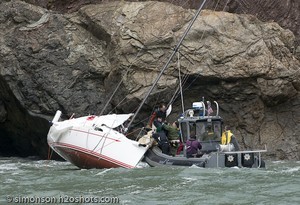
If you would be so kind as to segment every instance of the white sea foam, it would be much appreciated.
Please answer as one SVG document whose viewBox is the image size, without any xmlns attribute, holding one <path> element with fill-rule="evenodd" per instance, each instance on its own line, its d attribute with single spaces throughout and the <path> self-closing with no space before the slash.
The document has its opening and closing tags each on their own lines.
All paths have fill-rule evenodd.
<svg viewBox="0 0 300 205">
<path fill-rule="evenodd" d="M 16 164 L 17 163 L 8 163 L 4 164 L 1 164 L 0 167 L 0 171 L 2 171 L 15 170 L 19 169 Z"/>
<path fill-rule="evenodd" d="M 99 172 L 96 174 L 95 173 L 96 176 L 101 175 L 103 175 L 113 169 L 111 168 L 109 169 L 104 169 L 103 171 Z"/>
<path fill-rule="evenodd" d="M 296 167 L 290 168 L 286 170 L 284 170 L 281 172 L 287 173 L 291 173 L 298 172 L 300 170 L 300 166 Z"/>
<path fill-rule="evenodd" d="M 143 168 L 150 167 L 147 163 L 143 162 L 139 162 L 136 167 L 137 168 Z"/>
<path fill-rule="evenodd" d="M 200 167 L 194 164 L 188 168 L 196 168 L 205 169 L 202 167 Z"/>
<path fill-rule="evenodd" d="M 231 168 L 231 169 L 240 170 L 240 168 L 236 166 L 232 167 Z"/>
</svg>

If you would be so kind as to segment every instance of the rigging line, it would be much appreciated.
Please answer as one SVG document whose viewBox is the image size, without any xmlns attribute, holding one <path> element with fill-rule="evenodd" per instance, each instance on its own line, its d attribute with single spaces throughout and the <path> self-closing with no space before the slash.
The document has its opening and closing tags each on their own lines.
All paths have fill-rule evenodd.
<svg viewBox="0 0 300 205">
<path fill-rule="evenodd" d="M 247 14 L 247 12 L 246 11 L 247 10 L 247 6 L 246 5 L 247 5 L 245 2 L 245 1 L 241 0 L 241 2 L 240 1 L 234 1 L 238 3 L 240 7 L 237 8 L 240 8 L 243 13 L 243 14 Z M 243 5 L 244 2 L 245 6 Z M 244 10 L 244 7 L 246 10 Z M 243 2 L 241 3 L 241 2 Z"/>
<path fill-rule="evenodd" d="M 123 79 L 121 79 L 121 80 L 117 86 L 113 93 L 110 97 L 108 101 L 106 103 L 102 110 L 101 109 L 100 115 L 102 115 L 109 104 L 116 93 L 120 86 L 123 81 Z M 143 49 L 143 48 L 137 53 L 136 58 L 134 61 L 133 61 L 128 69 L 130 69 L 137 58 L 137 56 L 138 56 Z M 118 105 L 109 112 L 110 114 L 113 110 L 117 109 L 116 108 L 120 103 Z M 185 3 L 181 5 L 183 7 L 187 2 L 187 0 Z M 128 72 L 128 71 L 127 69 L 126 76 Z M 126 98 L 121 101 L 123 101 L 127 98 L 125 97 Z M 173 0 L 173 1 L 171 3 L 175 1 Z"/>
<path fill-rule="evenodd" d="M 194 63 L 188 59 L 185 55 L 182 54 L 182 56 L 188 60 L 189 61 L 189 65 L 193 64 L 194 66 Z M 221 0 L 218 0 L 218 1 L 215 6 L 213 11 L 216 11 L 218 5 L 220 1 Z M 185 85 L 186 82 L 188 78 L 188 77 L 187 73 L 185 76 L 184 83 L 181 85 Z M 204 36 L 205 32 L 204 30 L 199 41 L 203 41 L 202 40 Z M 177 93 L 174 98 L 173 100 L 175 101 L 175 100 L 178 96 L 179 93 Z M 226 6 L 230 0 L 227 0 L 227 2 L 223 9 L 225 9 Z M 196 78 L 193 82 L 198 78 L 196 76 Z M 177 51 L 181 53 L 183 52 Z M 185 47 L 184 45 L 181 46 Z M 187 86 L 190 87 L 190 86 L 191 85 Z M 178 90 L 175 91 L 178 92 Z"/>
<path fill-rule="evenodd" d="M 108 113 L 110 114 L 115 110 L 116 110 L 117 107 L 126 103 L 128 102 L 124 101 L 126 102 L 122 102 L 127 98 L 125 96 L 111 111 Z"/>
<path fill-rule="evenodd" d="M 170 3 L 172 4 L 182 6 L 180 7 L 185 8 L 185 5 L 190 1 L 184 1 L 184 3 L 180 4 L 175 3 L 178 1 L 172 0 Z M 189 61 L 190 61 L 186 56 L 181 53 L 181 55 L 182 55 Z M 185 45 L 181 45 L 181 46 L 186 47 Z M 159 63 L 162 64 L 163 64 L 163 62 Z M 167 59 L 167 58 L 168 57 L 164 58 Z M 180 52 L 179 50 L 178 52 Z M 174 52 L 174 49 L 173 50 Z"/>
<path fill-rule="evenodd" d="M 156 85 L 163 73 L 168 67 L 173 58 L 180 46 L 183 41 L 190 30 L 192 26 L 196 20 L 200 13 L 203 7 L 206 2 L 206 0 L 203 0 L 203 1 L 201 5 L 196 13 L 194 17 L 188 26 L 180 40 L 175 48 L 174 52 L 172 53 L 164 67 L 162 69 L 158 76 L 153 83 L 153 84 L 147 93 L 145 97 L 138 108 L 136 112 L 132 118 L 128 125 L 129 128 L 133 121 L 135 119 L 141 108 L 152 91 Z"/>
<path fill-rule="evenodd" d="M 188 89 L 193 83 L 194 82 L 197 80 L 200 75 L 200 73 L 198 73 L 196 77 L 184 90 L 184 91 Z M 220 0 L 218 0 L 218 1 L 215 6 L 213 11 L 216 11 L 217 7 L 220 2 Z M 205 32 L 204 30 L 201 36 L 200 41 L 202 40 L 205 34 Z M 227 0 L 227 1 L 224 7 L 223 8 L 224 11 L 226 7 L 230 0 Z M 187 77 L 185 82 L 183 84 L 184 86 L 186 82 L 188 77 Z"/>
<path fill-rule="evenodd" d="M 111 96 L 110 98 L 102 110 L 100 115 L 102 115 L 104 111 L 112 99 L 114 95 L 117 91 L 118 89 L 121 84 L 122 80 L 121 80 L 114 92 Z M 133 62 L 134 63 L 137 61 L 139 54 L 143 51 L 147 50 L 147 47 L 145 46 L 143 46 L 139 51 L 136 56 L 134 60 L 132 62 L 130 66 L 127 70 L 126 74 L 127 76 L 128 70 L 133 66 Z M 124 98 L 118 105 L 113 108 L 112 109 L 109 113 L 112 113 L 117 107 L 118 106 L 127 98 L 125 96 Z M 167 13 L 162 17 L 165 18 L 166 18 L 168 14 Z M 150 6 L 149 4 L 148 6 Z M 124 103 L 126 103 L 125 101 Z M 167 60 L 167 57 L 166 58 Z"/>
<path fill-rule="evenodd" d="M 175 92 L 174 93 L 174 94 L 171 99 L 168 105 L 173 104 L 173 103 L 178 96 L 180 92 L 179 93 L 180 87 L 180 83 L 177 87 Z M 182 82 L 181 85 L 185 85 L 185 82 L 186 84 L 188 78 L 188 74 L 184 74 L 183 80 L 183 84 Z M 186 66 L 189 67 L 192 63 L 191 61 L 187 61 L 190 63 Z M 180 54 L 182 53 L 180 52 L 179 52 Z"/>
<path fill-rule="evenodd" d="M 100 115 L 102 115 L 104 111 L 110 102 L 117 91 L 123 80 L 122 78 L 121 80 L 113 93 L 110 97 L 110 98 L 107 102 L 103 109 L 102 110 Z M 141 52 L 146 50 L 147 49 L 146 46 L 143 46 L 136 55 L 134 60 L 131 63 L 128 69 L 127 70 L 126 75 L 127 75 L 129 70 L 137 60 L 139 55 L 140 55 Z M 124 99 L 108 113 L 112 113 L 121 103 L 123 101 L 127 98 L 125 96 Z M 164 17 L 166 17 L 167 14 L 166 13 Z M 149 4 L 148 6 L 150 6 Z"/>
<path fill-rule="evenodd" d="M 198 78 L 200 75 L 200 73 L 198 73 L 198 74 L 195 78 L 184 90 L 184 91 L 188 89 Z"/>
<path fill-rule="evenodd" d="M 188 53 L 185 55 L 183 54 L 183 52 L 178 51 L 181 54 L 181 56 L 183 56 L 189 63 L 194 65 L 194 63 L 192 62 L 192 59 L 188 59 L 191 58 Z M 182 45 L 182 47 L 184 47 L 188 49 L 185 45 Z M 188 57 L 185 56 L 188 56 Z M 188 58 L 189 57 L 189 58 Z"/>
<path fill-rule="evenodd" d="M 185 8 L 185 7 L 189 1 L 183 1 L 185 2 L 180 5 L 179 3 L 178 5 L 184 8 Z M 174 2 L 174 1 L 173 0 L 173 2 Z"/>
<path fill-rule="evenodd" d="M 179 94 L 179 87 L 178 87 L 170 102 L 170 104 L 172 104 L 178 96 Z M 188 89 L 198 78 L 200 75 L 200 73 L 198 73 L 196 77 L 184 90 L 184 91 Z M 188 78 L 188 74 L 186 74 L 183 80 L 183 83 L 181 83 L 181 87 L 183 87 L 186 83 Z M 217 8 L 217 7 L 220 2 L 220 0 L 218 0 L 218 1 L 215 6 L 214 9 L 215 12 Z M 227 1 L 224 7 L 223 6 L 223 11 L 224 11 L 230 0 L 227 0 Z M 200 41 L 203 39 L 205 32 L 206 31 L 204 31 L 201 36 Z M 189 65 L 190 64 L 193 62 L 189 61 Z M 183 56 L 185 57 L 184 54 Z"/>
<path fill-rule="evenodd" d="M 178 63 L 179 77 L 179 84 L 180 88 L 181 98 L 182 111 L 184 114 L 184 104 L 182 88 L 181 75 L 180 65 L 180 61 L 179 58 L 180 60 L 179 52 L 177 53 L 178 55 Z"/>
<path fill-rule="evenodd" d="M 95 151 L 95 150 L 101 142 L 102 140 L 105 136 L 105 134 L 104 134 L 95 146 L 90 152 L 91 152 L 91 153 Z"/>
<path fill-rule="evenodd" d="M 126 136 L 127 136 L 131 135 L 140 130 L 145 129 L 143 128 L 139 128 L 135 129 L 135 130 L 131 132 L 126 134 Z"/>
<path fill-rule="evenodd" d="M 197 80 L 200 75 L 200 73 L 198 73 L 198 74 L 195 78 L 184 90 L 185 91 Z"/>
<path fill-rule="evenodd" d="M 160 95 L 160 92 L 159 95 L 157 97 L 151 112 L 151 115 L 146 118 L 145 119 L 140 122 L 142 122 L 146 120 L 148 121 L 147 124 L 149 124 L 151 116 L 155 111 L 155 107 L 156 108 L 158 104 L 158 100 Z"/>
<path fill-rule="evenodd" d="M 220 1 L 221 0 L 218 0 L 218 1 L 215 6 L 213 12 L 215 12 Z M 199 41 L 203 41 L 202 40 L 206 31 L 204 30 Z M 229 0 L 228 0 L 226 4 L 223 9 L 224 10 Z"/>
<path fill-rule="evenodd" d="M 113 128 L 115 121 L 116 123 L 116 119 L 115 119 L 112 124 L 111 127 L 105 126 L 109 128 L 109 131 L 106 133 L 105 133 L 103 137 L 104 139 L 102 146 L 101 146 L 99 154 L 100 154 L 99 159 L 102 157 L 100 157 L 101 155 L 103 150 L 106 140 L 108 137 L 108 136 L 113 129 L 112 126 Z M 102 141 L 102 140 L 103 139 L 99 140 Z M 109 144 L 111 144 L 110 142 Z"/>
<path fill-rule="evenodd" d="M 227 6 L 230 0 L 227 0 L 227 1 L 222 11 L 225 11 L 225 9 Z"/>
<path fill-rule="evenodd" d="M 237 3 L 239 4 L 243 7 L 247 9 L 247 10 L 250 9 L 250 5 L 247 1 L 241 0 L 239 0 Z"/>
<path fill-rule="evenodd" d="M 154 112 L 158 104 L 158 99 L 160 98 L 161 92 L 158 92 L 158 97 L 157 95 L 156 100 L 152 109 L 151 113 L 152 114 L 139 122 L 143 122 L 147 120 L 148 121 L 147 125 L 149 123 L 150 119 L 149 119 Z M 169 102 L 166 107 L 167 107 L 171 104 Z"/>
<path fill-rule="evenodd" d="M 178 85 L 171 99 L 167 105 L 167 107 L 175 102 L 175 99 L 178 97 L 180 86 Z"/>
<path fill-rule="evenodd" d="M 182 82 L 178 84 L 178 85 L 171 99 L 167 105 L 167 107 L 175 102 L 175 100 L 178 96 L 180 92 L 180 85 L 184 85 L 187 80 L 187 74 L 184 74 L 183 80 L 183 84 Z M 192 61 L 188 60 L 189 59 L 185 57 L 182 53 L 183 52 L 178 51 L 179 54 L 185 58 L 188 62 L 189 63 L 187 67 L 191 64 L 193 64 Z"/>
<path fill-rule="evenodd" d="M 176 91 L 175 90 L 174 94 L 171 99 L 169 103 L 169 104 L 173 104 L 179 95 L 180 93 L 180 85 L 178 85 Z M 186 80 L 185 81 L 185 76 L 182 84 L 183 85 L 184 85 Z"/>
<path fill-rule="evenodd" d="M 103 114 L 108 105 L 109 104 L 116 93 L 123 81 L 123 80 L 122 76 L 121 79 L 114 91 L 107 102 L 106 103 L 102 110 L 100 114 L 101 116 Z M 128 71 L 127 69 L 125 76 L 126 74 L 127 76 Z"/>
<path fill-rule="evenodd" d="M 175 8 L 175 12 L 174 10 L 170 11 L 172 10 L 166 10 L 164 15 L 160 18 L 162 19 L 165 19 L 169 17 L 170 15 L 177 14 L 177 10 Z M 177 1 L 175 0 L 173 0 L 169 2 L 171 4 L 182 7 L 183 9 L 186 3 L 187 5 L 188 1 L 186 1 L 180 5 L 181 4 L 176 3 Z M 157 35 L 154 35 L 152 32 L 151 34 L 152 36 L 157 39 L 160 40 L 161 36 Z M 163 26 L 160 27 L 162 28 L 158 30 L 159 32 L 160 34 L 162 29 L 163 31 Z M 151 6 L 151 4 L 150 4 L 145 7 L 147 7 Z"/>
<path fill-rule="evenodd" d="M 215 6 L 214 11 L 215 12 L 220 1 L 221 0 L 218 0 L 218 1 Z"/>
<path fill-rule="evenodd" d="M 179 87 L 180 89 L 180 85 L 179 84 L 175 94 L 173 100 L 172 98 L 173 102 L 174 102 L 179 95 L 180 94 Z M 188 79 L 188 74 L 185 74 L 183 78 L 182 88 L 184 85 L 185 85 Z M 186 90 L 188 89 L 184 89 L 184 91 Z"/>
<path fill-rule="evenodd" d="M 180 89 L 180 86 L 178 85 L 171 99 L 167 105 L 167 107 L 172 104 L 173 104 L 175 100 L 173 100 L 177 97 L 179 89 Z"/>
<path fill-rule="evenodd" d="M 110 112 L 107 114 L 112 114 L 114 110 L 115 112 L 116 108 L 129 102 L 124 100 L 126 100 L 126 97 L 124 97 Z M 156 101 L 155 106 L 157 105 L 158 100 L 159 96 L 158 96 Z M 152 111 L 154 111 L 155 108 L 154 107 Z M 129 101 L 130 103 L 130 100 Z"/>
<path fill-rule="evenodd" d="M 103 137 L 99 142 L 98 145 L 102 140 L 104 137 L 104 140 L 99 152 L 99 158 L 100 160 L 101 156 L 106 140 L 108 135 L 111 130 L 110 128 L 109 132 L 105 133 Z M 95 146 L 94 150 L 96 148 Z"/>
<path fill-rule="evenodd" d="M 133 62 L 134 64 L 137 60 L 140 53 L 144 50 L 145 50 L 145 47 L 143 47 L 143 49 L 142 47 L 136 55 L 135 58 L 131 63 L 129 67 L 128 67 L 126 72 L 125 74 L 127 77 L 130 68 L 133 66 Z M 123 76 L 122 78 L 115 90 L 114 93 L 113 93 L 108 101 L 105 106 L 109 106 L 108 105 L 117 91 L 123 81 Z M 113 112 L 117 107 L 118 106 L 127 98 L 125 97 L 120 101 L 122 102 L 120 102 L 113 108 L 112 109 L 109 113 L 109 114 Z M 103 109 L 101 113 L 103 114 L 104 110 L 103 112 Z"/>
<path fill-rule="evenodd" d="M 168 106 L 174 103 L 176 99 L 180 93 L 180 84 L 179 84 L 176 89 L 171 99 L 168 104 Z M 184 86 L 188 78 L 188 74 L 184 74 L 182 86 L 183 84 Z"/>
<path fill-rule="evenodd" d="M 152 110 L 151 114 L 155 111 L 155 107 L 156 108 L 158 104 L 158 100 L 160 97 L 161 92 L 158 92 L 158 97 L 157 95 L 156 100 L 152 109 Z M 135 109 L 132 111 L 134 112 L 137 110 Z M 146 119 L 152 116 L 150 115 L 150 116 L 146 118 Z"/>
</svg>

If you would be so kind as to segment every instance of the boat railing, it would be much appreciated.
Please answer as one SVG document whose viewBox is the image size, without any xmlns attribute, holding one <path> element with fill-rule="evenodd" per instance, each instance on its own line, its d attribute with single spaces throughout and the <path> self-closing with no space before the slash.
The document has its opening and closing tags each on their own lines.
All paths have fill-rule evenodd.
<svg viewBox="0 0 300 205">
<path fill-rule="evenodd" d="M 261 155 L 261 154 L 267 152 L 267 148 L 265 144 L 265 149 L 261 150 L 251 150 L 235 151 L 230 151 L 220 152 L 218 149 L 217 156 L 219 153 L 228 154 L 245 154 L 254 153 L 258 153 L 258 168 L 262 167 L 261 166 L 261 160 L 262 162 Z"/>
<path fill-rule="evenodd" d="M 235 154 L 250 153 L 260 153 L 267 152 L 267 150 L 247 150 L 249 151 L 245 150 L 243 151 L 229 151 L 223 152 L 221 153 L 230 154 Z"/>
<path fill-rule="evenodd" d="M 207 101 L 207 105 L 202 101 L 198 102 L 194 102 L 193 104 L 193 107 L 188 109 L 183 113 L 183 117 L 188 117 L 192 118 L 197 117 L 203 118 L 208 117 L 215 117 L 219 116 L 219 106 L 217 102 L 215 101 L 214 100 L 215 108 L 215 112 L 213 109 L 211 105 L 210 101 Z M 199 114 L 196 114 L 195 116 L 195 112 L 199 112 Z M 211 113 L 214 113 L 214 115 L 211 115 Z"/>
<path fill-rule="evenodd" d="M 219 106 L 217 102 L 215 100 L 214 102 L 216 105 L 216 115 L 214 116 L 219 116 Z"/>
</svg>

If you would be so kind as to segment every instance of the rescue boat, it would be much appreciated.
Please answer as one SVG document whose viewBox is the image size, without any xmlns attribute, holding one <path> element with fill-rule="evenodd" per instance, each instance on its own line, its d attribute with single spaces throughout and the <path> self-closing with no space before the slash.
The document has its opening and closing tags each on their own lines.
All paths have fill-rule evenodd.
<svg viewBox="0 0 300 205">
<path fill-rule="evenodd" d="M 144 160 L 151 166 L 194 166 L 206 168 L 240 167 L 255 168 L 261 168 L 265 167 L 265 163 L 262 157 L 262 153 L 267 152 L 266 148 L 259 150 L 240 150 L 239 144 L 234 136 L 232 136 L 232 140 L 226 144 L 221 144 L 221 137 L 223 132 L 222 128 L 223 120 L 219 115 L 219 107 L 216 101 L 214 103 L 216 108 L 215 115 L 211 115 L 208 111 L 212 108 L 206 109 L 205 103 L 202 101 L 193 103 L 193 108 L 186 110 L 182 116 L 178 119 L 180 131 L 180 143 L 183 143 L 183 149 L 182 153 L 174 156 L 168 155 L 163 153 L 158 144 L 155 145 L 148 150 L 145 154 Z M 190 137 L 192 132 L 196 134 L 196 139 L 202 144 L 202 149 L 193 157 L 187 158 L 186 151 L 186 142 Z"/>
</svg>

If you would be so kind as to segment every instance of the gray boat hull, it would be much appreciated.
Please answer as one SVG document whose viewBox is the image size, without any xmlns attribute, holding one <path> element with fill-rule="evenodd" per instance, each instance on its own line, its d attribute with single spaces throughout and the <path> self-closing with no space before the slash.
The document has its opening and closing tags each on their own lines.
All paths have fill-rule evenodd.
<svg viewBox="0 0 300 205">
<path fill-rule="evenodd" d="M 145 154 L 144 159 L 149 165 L 154 167 L 159 166 L 195 166 L 205 168 L 212 168 L 235 167 L 260 168 L 265 168 L 265 163 L 261 158 L 259 154 L 265 150 L 249 151 L 225 152 L 212 152 L 204 154 L 201 157 L 189 158 L 182 156 L 173 156 L 167 155 L 162 153 L 159 147 L 155 146 L 148 150 Z"/>
</svg>

